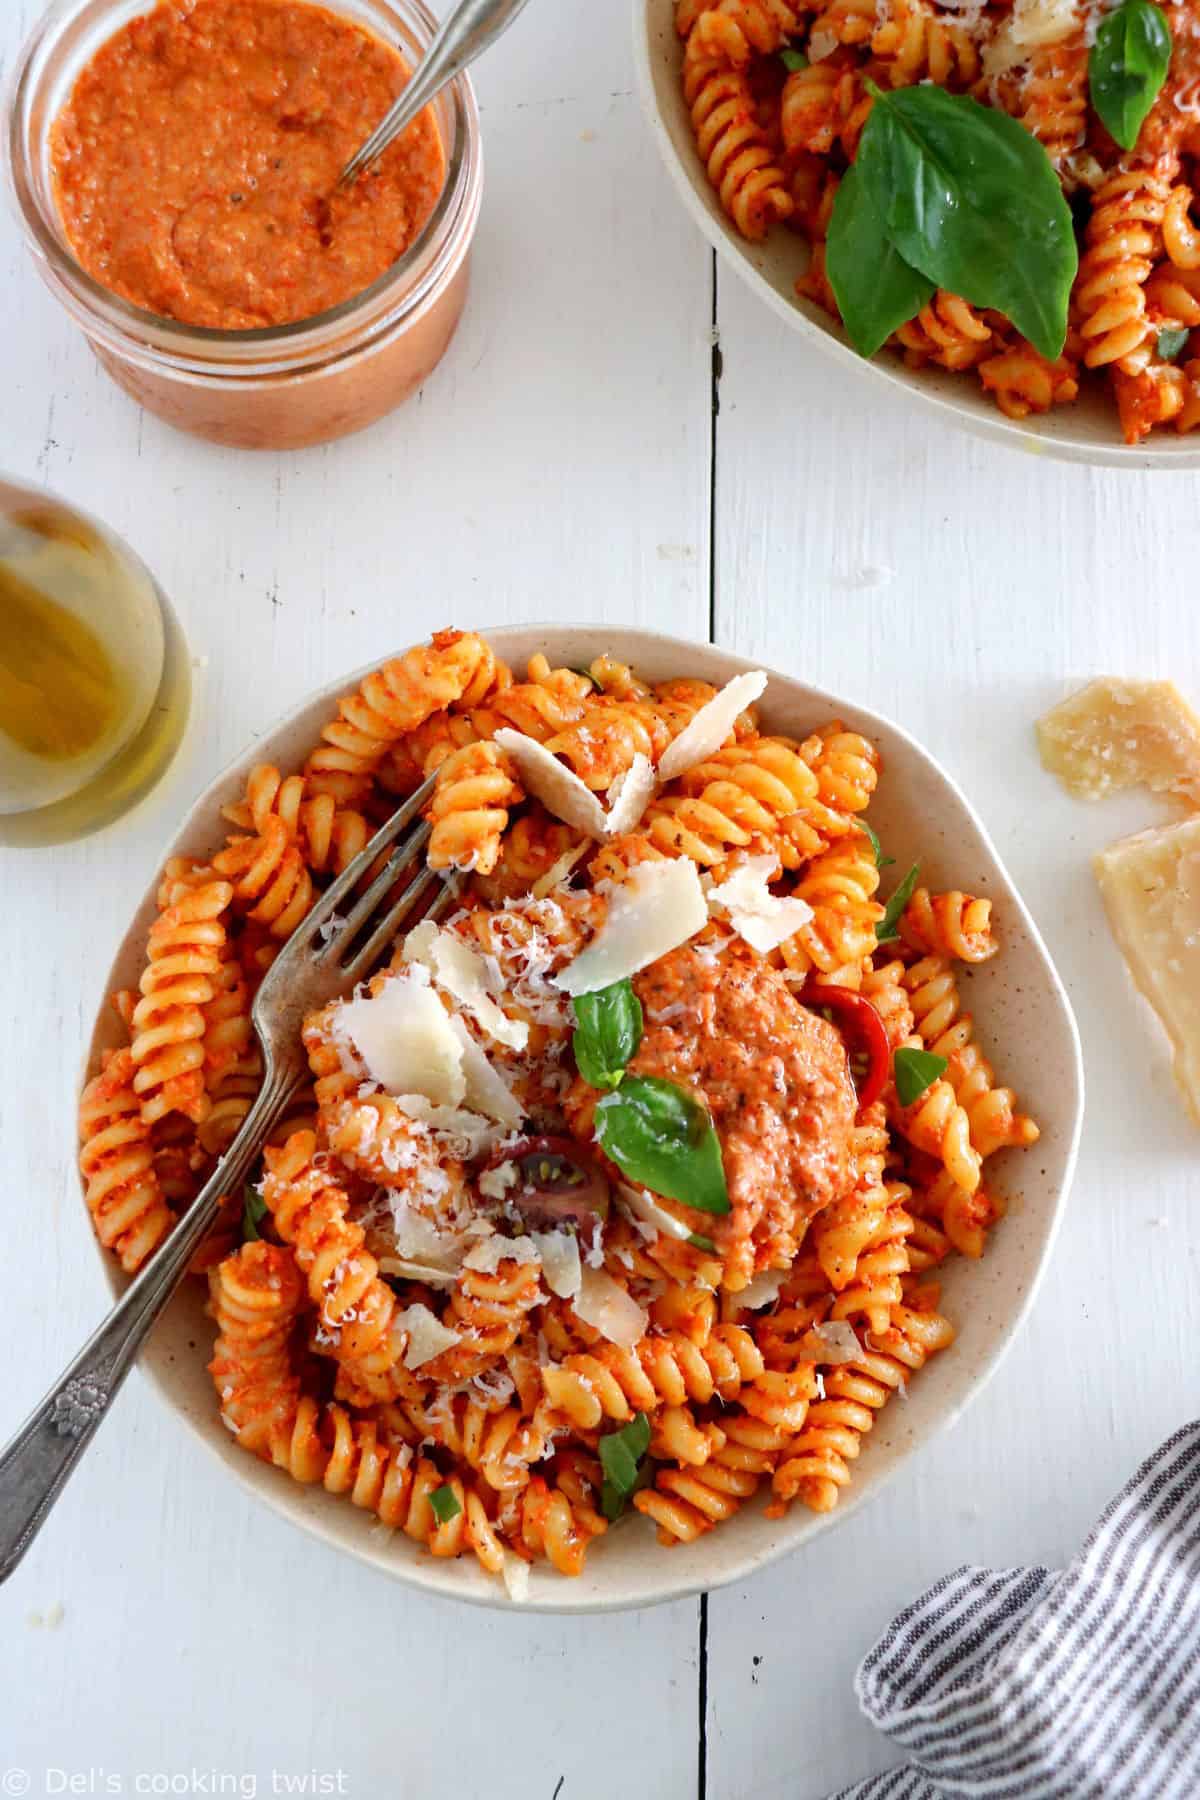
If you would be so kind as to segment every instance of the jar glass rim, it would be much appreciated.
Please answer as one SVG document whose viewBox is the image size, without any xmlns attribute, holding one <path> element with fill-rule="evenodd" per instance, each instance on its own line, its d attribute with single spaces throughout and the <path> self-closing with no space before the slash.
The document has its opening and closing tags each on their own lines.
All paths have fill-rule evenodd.
<svg viewBox="0 0 1200 1800">
<path fill-rule="evenodd" d="M 440 124 L 446 158 L 445 177 L 437 200 L 423 227 L 401 256 L 371 283 L 335 306 L 287 324 L 229 330 L 188 324 L 134 305 L 89 274 L 47 218 L 30 167 L 31 103 L 40 74 L 39 57 L 86 7 L 87 0 L 58 0 L 35 25 L 20 52 L 4 100 L 3 144 L 11 195 L 27 238 L 55 275 L 92 315 L 145 347 L 178 354 L 193 350 L 201 360 L 241 360 L 238 353 L 319 350 L 324 341 L 382 311 L 391 317 L 390 303 L 405 301 L 405 310 L 422 300 L 437 272 L 480 165 L 480 131 L 473 89 L 466 72 L 459 75 L 429 104 L 444 116 Z M 400 15 L 429 42 L 439 23 L 423 0 L 365 0 L 380 25 Z M 406 280 L 432 259 L 428 275 L 405 294 Z M 325 10 L 340 12 L 339 0 L 314 0 Z M 448 113 L 452 140 L 446 145 L 444 119 Z"/>
</svg>

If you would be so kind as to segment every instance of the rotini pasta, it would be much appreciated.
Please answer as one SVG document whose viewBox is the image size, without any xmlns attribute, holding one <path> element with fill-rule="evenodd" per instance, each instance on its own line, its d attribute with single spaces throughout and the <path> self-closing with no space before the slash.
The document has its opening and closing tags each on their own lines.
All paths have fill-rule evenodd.
<svg viewBox="0 0 1200 1800">
<path fill-rule="evenodd" d="M 986 896 L 917 887 L 882 945 L 879 846 L 864 818 L 882 772 L 874 744 L 836 719 L 794 739 L 765 733 L 750 710 L 651 795 L 628 830 L 599 842 L 527 794 L 493 735 L 503 724 L 532 737 L 594 792 L 605 793 L 638 753 L 653 764 L 716 694 L 698 679 L 651 683 L 608 655 L 577 672 L 535 657 L 519 680 L 471 633 L 441 633 L 361 684 L 298 775 L 261 764 L 224 814 L 232 832 L 210 857 L 176 858 L 164 872 L 141 985 L 113 997 L 130 1043 L 109 1053 L 80 1100 L 81 1167 L 96 1233 L 132 1272 L 190 1204 L 252 1107 L 264 1070 L 250 1020 L 255 989 L 283 942 L 395 800 L 436 769 L 428 863 L 458 870 L 458 911 L 404 940 L 358 990 L 303 1021 L 311 1081 L 296 1091 L 247 1190 L 228 1194 L 191 1267 L 207 1280 L 217 1335 L 211 1370 L 223 1419 L 242 1447 L 295 1479 L 344 1497 L 436 1557 L 473 1556 L 496 1577 L 535 1562 L 570 1577 L 621 1512 L 649 1519 L 663 1544 L 692 1543 L 758 1496 L 773 1517 L 794 1501 L 823 1512 L 838 1502 L 881 1407 L 954 1335 L 928 1279 L 954 1253 L 977 1258 L 1005 1208 L 1000 1184 L 980 1176 L 984 1159 L 1038 1135 L 980 1051 L 953 969 L 997 953 L 996 921 Z M 685 926 L 666 905 L 654 922 L 657 952 L 630 973 L 621 1082 L 603 1087 L 586 1050 L 589 1009 L 569 997 L 570 971 L 640 888 L 682 879 L 700 906 Z M 609 1134 L 614 1105 L 639 1087 L 689 1107 L 716 1163 L 670 1194 Z M 715 46 L 793 30 L 778 0 L 727 0 L 710 28 Z M 901 1103 L 897 1056 L 920 1047 L 946 1059 L 945 1073 Z M 846 0 L 821 15 L 850 47 L 884 28 Z M 783 902 L 788 921 L 763 946 L 753 928 Z M 403 1077 L 381 1066 L 379 1044 L 402 1048 Z M 724 884 L 709 911 L 702 879 Z"/>
</svg>

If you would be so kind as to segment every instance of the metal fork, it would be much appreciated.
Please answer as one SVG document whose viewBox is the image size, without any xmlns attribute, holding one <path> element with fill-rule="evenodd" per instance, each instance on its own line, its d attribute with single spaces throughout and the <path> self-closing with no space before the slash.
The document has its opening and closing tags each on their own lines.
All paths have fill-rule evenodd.
<svg viewBox="0 0 1200 1800">
<path fill-rule="evenodd" d="M 264 1078 L 259 1095 L 208 1182 L 174 1230 L 0 1455 L 0 1582 L 15 1569 L 96 1432 L 145 1339 L 177 1288 L 194 1254 L 215 1221 L 222 1196 L 240 1189 L 266 1138 L 307 1071 L 299 1030 L 306 1015 L 345 993 L 372 972 L 403 925 L 440 888 L 421 916 L 440 918 L 455 901 L 458 877 L 442 878 L 424 864 L 380 915 L 393 887 L 422 855 L 431 827 L 421 822 L 397 845 L 434 789 L 431 776 L 393 815 L 320 898 L 267 971 L 254 999 L 251 1018 L 263 1057 Z M 353 891 L 393 844 L 387 861 L 356 900 Z M 344 917 L 337 910 L 346 901 L 353 901 Z"/>
</svg>

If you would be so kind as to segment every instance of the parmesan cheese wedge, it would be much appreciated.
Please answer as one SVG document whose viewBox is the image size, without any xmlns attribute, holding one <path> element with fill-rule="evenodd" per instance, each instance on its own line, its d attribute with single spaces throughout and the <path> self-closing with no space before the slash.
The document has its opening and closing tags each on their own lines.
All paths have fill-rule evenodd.
<svg viewBox="0 0 1200 1800">
<path fill-rule="evenodd" d="M 465 1085 L 465 1098 L 469 1108 L 511 1128 L 518 1126 L 524 1117 L 524 1110 L 505 1080 L 493 1066 L 482 1049 L 472 1036 L 461 1018 L 452 1015 L 450 1025 L 462 1048 L 462 1069 Z"/>
<path fill-rule="evenodd" d="M 392 1094 L 417 1093 L 435 1104 L 456 1107 L 463 1100 L 466 1090 L 461 1047 L 442 1004 L 429 985 L 428 971 L 418 967 L 387 980 L 376 995 L 363 995 L 341 1004 L 334 1015 L 334 1035 L 347 1037 L 373 1080 Z"/>
<path fill-rule="evenodd" d="M 622 835 L 633 831 L 641 819 L 657 785 L 657 777 L 653 766 L 645 755 L 638 751 L 627 770 L 618 777 L 609 793 L 609 808 L 605 820 L 605 831 L 608 836 Z"/>
<path fill-rule="evenodd" d="M 1039 719 L 1036 729 L 1042 762 L 1077 797 L 1098 800 L 1113 791 L 1141 784 L 1159 792 L 1170 792 L 1200 806 L 1200 719 L 1170 681 L 1131 681 L 1108 677 L 1097 679 Z"/>
<path fill-rule="evenodd" d="M 680 733 L 667 747 L 659 761 L 658 776 L 664 782 L 674 779 L 696 764 L 714 755 L 724 744 L 731 734 L 738 716 L 761 696 L 767 685 L 767 675 L 760 670 L 735 676 L 709 701 L 699 709 Z"/>
<path fill-rule="evenodd" d="M 1164 1025 L 1172 1043 L 1174 1075 L 1193 1118 L 1200 1125 L 1200 816 L 1119 841 L 1096 856 L 1093 863 L 1111 927 L 1134 980 Z"/>
<path fill-rule="evenodd" d="M 622 1348 L 631 1349 L 640 1341 L 648 1326 L 648 1315 L 616 1281 L 601 1270 L 587 1267 L 582 1270 L 580 1288 L 573 1302 L 574 1311 L 581 1322 L 591 1326 L 607 1339 Z"/>
<path fill-rule="evenodd" d="M 501 728 L 494 733 L 494 740 L 512 759 L 526 789 L 558 818 L 598 840 L 606 835 L 605 812 L 598 798 L 567 765 L 560 761 L 533 739 L 511 728 Z"/>
<path fill-rule="evenodd" d="M 708 890 L 708 902 L 725 911 L 738 934 L 757 951 L 766 955 L 792 936 L 814 916 L 811 906 L 801 898 L 771 894 L 767 882 L 779 873 L 780 865 L 777 856 L 769 854 L 746 859 L 723 883 Z"/>
<path fill-rule="evenodd" d="M 443 1325 L 425 1305 L 417 1303 L 396 1314 L 394 1322 L 407 1334 L 408 1340 L 403 1360 L 405 1366 L 411 1370 L 422 1366 L 459 1341 L 458 1334 Z"/>
<path fill-rule="evenodd" d="M 607 917 L 587 947 L 551 979 L 553 985 L 572 996 L 593 992 L 633 975 L 693 936 L 707 923 L 708 909 L 696 866 L 690 859 L 664 860 L 637 865 L 624 882 L 609 891 Z"/>
</svg>

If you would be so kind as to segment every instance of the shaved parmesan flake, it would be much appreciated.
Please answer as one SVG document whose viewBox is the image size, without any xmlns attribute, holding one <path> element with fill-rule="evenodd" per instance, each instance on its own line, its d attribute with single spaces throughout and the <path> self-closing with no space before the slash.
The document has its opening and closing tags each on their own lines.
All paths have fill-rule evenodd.
<svg viewBox="0 0 1200 1800">
<path fill-rule="evenodd" d="M 515 1184 L 518 1178 L 517 1164 L 510 1159 L 484 1171 L 478 1178 L 478 1188 L 485 1197 L 496 1200 L 502 1200 L 508 1189 Z"/>
<path fill-rule="evenodd" d="M 464 1259 L 464 1267 L 484 1273 L 496 1273 L 502 1261 L 509 1260 L 518 1263 L 532 1263 L 540 1260 L 539 1250 L 532 1236 L 509 1238 L 496 1233 L 472 1248 Z"/>
<path fill-rule="evenodd" d="M 667 747 L 658 765 L 659 780 L 671 781 L 694 765 L 714 755 L 724 744 L 731 734 L 738 716 L 761 696 L 767 685 L 767 675 L 759 670 L 735 676 L 709 701 L 697 711 L 683 730 Z"/>
<path fill-rule="evenodd" d="M 652 764 L 644 754 L 637 752 L 627 770 L 617 778 L 608 796 L 610 804 L 605 823 L 607 834 L 611 836 L 621 835 L 633 831 L 639 822 L 656 788 L 657 778 Z"/>
<path fill-rule="evenodd" d="M 589 841 L 585 840 L 564 852 L 533 885 L 530 893 L 535 900 L 543 898 L 568 877 L 577 864 L 590 849 Z"/>
<path fill-rule="evenodd" d="M 456 1107 L 465 1096 L 466 1084 L 462 1069 L 462 1049 L 438 997 L 428 985 L 428 973 L 420 967 L 390 978 L 375 996 L 363 995 L 341 1004 L 334 1015 L 334 1035 L 348 1037 L 373 1080 L 393 1094 L 416 1093 L 439 1105 Z"/>
<path fill-rule="evenodd" d="M 564 1298 L 572 1298 L 579 1293 L 582 1277 L 582 1268 L 577 1237 L 573 1233 L 564 1231 L 531 1233 L 532 1239 L 541 1257 L 544 1275 L 547 1285 L 555 1295 Z"/>
<path fill-rule="evenodd" d="M 524 1116 L 524 1110 L 504 1079 L 493 1066 L 482 1049 L 472 1036 L 461 1018 L 451 1016 L 450 1025 L 462 1047 L 462 1068 L 465 1084 L 465 1097 L 470 1108 L 510 1128 L 519 1125 Z"/>
<path fill-rule="evenodd" d="M 1078 28 L 1079 16 L 1076 0 L 1014 0 L 1010 27 L 1013 41 L 1023 48 L 1035 48 L 1059 42 L 1073 35 Z"/>
<path fill-rule="evenodd" d="M 472 1159 L 494 1148 L 503 1134 L 496 1122 L 474 1111 L 434 1104 L 422 1094 L 409 1093 L 396 1096 L 399 1105 L 410 1118 L 427 1126 L 432 1133 L 439 1134 L 442 1140 L 441 1148 L 451 1155 L 465 1159 Z"/>
<path fill-rule="evenodd" d="M 460 1233 L 446 1230 L 411 1205 L 405 1195 L 390 1189 L 386 1194 L 390 1215 L 390 1231 L 393 1249 L 397 1258 L 424 1266 L 437 1267 L 444 1272 L 456 1267 L 461 1258 L 462 1242 Z"/>
<path fill-rule="evenodd" d="M 400 1277 L 436 1286 L 453 1286 L 457 1279 L 457 1269 L 444 1268 L 387 1255 L 378 1258 L 379 1272 L 386 1276 Z"/>
<path fill-rule="evenodd" d="M 530 1581 L 530 1568 L 528 1563 L 514 1553 L 506 1550 L 503 1558 L 502 1577 L 510 1599 L 516 1604 L 521 1604 L 528 1600 Z"/>
<path fill-rule="evenodd" d="M 632 1349 L 644 1335 L 648 1324 L 648 1315 L 617 1282 L 601 1270 L 588 1267 L 582 1270 L 580 1288 L 574 1302 L 574 1312 L 581 1322 L 591 1326 L 607 1339 L 622 1348 Z"/>
<path fill-rule="evenodd" d="M 557 817 L 596 839 L 604 839 L 606 828 L 604 811 L 599 801 L 574 772 L 533 739 L 513 729 L 501 728 L 494 733 L 494 741 L 511 756 L 526 789 Z"/>
<path fill-rule="evenodd" d="M 572 996 L 596 991 L 634 974 L 689 939 L 707 923 L 708 911 L 696 866 L 690 859 L 664 860 L 637 865 L 624 882 L 609 892 L 607 917 L 588 946 L 552 979 L 552 984 Z"/>
<path fill-rule="evenodd" d="M 770 854 L 747 859 L 722 884 L 709 889 L 708 902 L 724 909 L 738 934 L 757 951 L 767 955 L 813 918 L 812 907 L 801 898 L 772 895 L 766 883 L 780 871 L 778 858 Z"/>
<path fill-rule="evenodd" d="M 427 1307 L 419 1303 L 411 1306 L 395 1315 L 395 1324 L 408 1335 L 408 1342 L 403 1360 L 404 1366 L 410 1369 L 419 1368 L 459 1341 L 458 1334 L 443 1325 Z"/>
<path fill-rule="evenodd" d="M 686 1241 L 691 1234 L 691 1228 L 684 1222 L 673 1215 L 652 1196 L 644 1190 L 622 1183 L 618 1189 L 619 1197 L 631 1213 L 663 1234 L 680 1241 Z"/>
<path fill-rule="evenodd" d="M 441 930 L 431 946 L 434 979 L 472 1014 L 486 1033 L 508 1047 L 519 1051 L 524 1049 L 528 1041 L 529 1029 L 527 1022 L 509 1019 L 487 991 L 487 970 L 483 957 L 454 932 Z"/>
<path fill-rule="evenodd" d="M 862 1346 L 848 1322 L 835 1320 L 815 1325 L 806 1333 L 797 1354 L 799 1361 L 838 1365 L 860 1359 L 863 1354 Z"/>
<path fill-rule="evenodd" d="M 776 1302 L 786 1271 L 781 1270 L 767 1270 L 755 1275 L 744 1289 L 737 1292 L 733 1297 L 738 1308 L 748 1310 L 760 1310 Z"/>
</svg>

